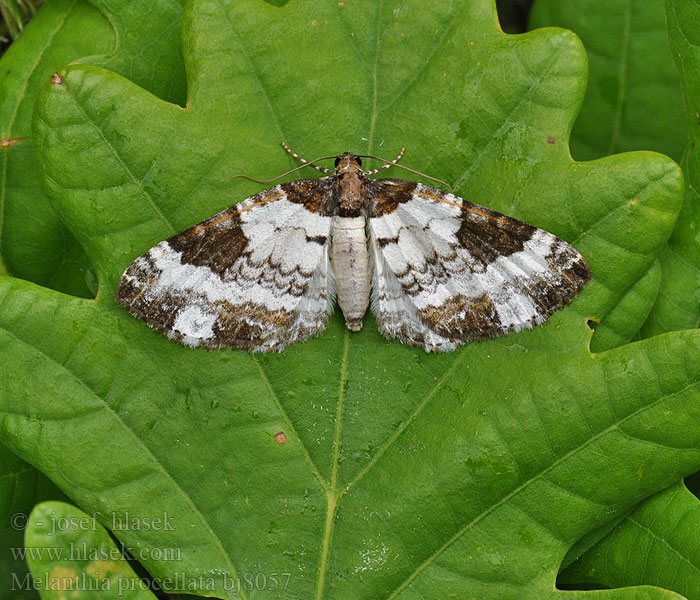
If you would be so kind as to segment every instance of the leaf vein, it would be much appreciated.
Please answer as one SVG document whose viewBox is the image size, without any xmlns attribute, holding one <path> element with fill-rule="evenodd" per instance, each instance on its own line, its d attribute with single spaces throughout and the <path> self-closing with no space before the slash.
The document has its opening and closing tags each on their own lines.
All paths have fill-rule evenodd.
<svg viewBox="0 0 700 600">
<path fill-rule="evenodd" d="M 568 452 L 539 473 L 532 477 L 473 519 L 458 531 L 410 574 L 404 581 L 386 600 L 394 599 L 404 590 L 429 566 L 443 553 L 455 543 L 468 531 L 526 489 L 535 482 L 543 478 L 557 467 L 573 456 L 604 436 L 616 430 L 620 430 L 621 425 L 647 410 L 651 409 L 658 404 L 683 393 L 687 390 L 698 385 L 696 381 L 675 392 L 661 397 L 629 414 L 616 423 L 610 426 Z"/>
<path fill-rule="evenodd" d="M 185 501 L 212 540 L 214 545 L 223 557 L 225 563 L 230 570 L 232 576 L 236 577 L 237 572 L 232 563 L 229 555 L 224 548 L 220 539 L 188 493 L 181 487 L 150 449 L 109 405 L 106 400 L 93 391 L 80 377 L 58 361 L 35 346 L 19 337 L 6 328 L 2 328 L 3 331 L 21 345 L 27 346 L 50 364 L 54 364 L 58 369 L 64 372 L 77 383 L 79 387 L 83 388 L 87 394 L 96 400 L 126 434 L 133 439 L 137 447 L 141 448 L 146 458 L 173 488 L 176 493 Z M 248 597 L 241 592 L 241 598 Z"/>
</svg>

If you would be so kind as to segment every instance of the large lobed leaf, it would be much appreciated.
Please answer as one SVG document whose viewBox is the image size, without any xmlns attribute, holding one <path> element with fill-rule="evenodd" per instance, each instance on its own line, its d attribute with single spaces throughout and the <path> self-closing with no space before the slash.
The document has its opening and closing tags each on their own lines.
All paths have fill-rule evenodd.
<svg viewBox="0 0 700 600">
<path fill-rule="evenodd" d="M 683 102 L 678 75 L 672 58 L 667 35 L 663 0 L 636 2 L 629 0 L 586 0 L 579 2 L 568 0 L 538 0 L 533 6 L 530 18 L 530 27 L 557 26 L 569 28 L 582 38 L 590 64 L 590 79 L 583 105 L 572 130 L 571 145 L 573 156 L 579 159 L 592 159 L 621 151 L 656 150 L 679 160 L 686 140 L 686 129 L 683 116 Z M 663 299 L 668 285 L 674 281 L 674 272 L 667 272 L 663 278 L 661 264 L 656 264 L 598 326 L 592 348 L 597 351 L 612 348 L 638 337 L 640 328 L 644 327 L 646 336 L 675 328 L 658 328 L 668 310 L 675 311 L 677 307 Z M 662 296 L 653 315 L 649 316 L 661 288 Z M 692 294 L 679 301 L 685 305 Z M 647 320 L 657 326 L 645 325 Z"/>
<path fill-rule="evenodd" d="M 188 5 L 183 21 L 189 92 L 187 109 L 164 102 L 109 71 L 83 65 L 65 69 L 42 92 L 34 119 L 37 156 L 62 217 L 95 265 L 101 288 L 95 301 L 68 297 L 26 282 L 4 278 L 0 287 L 1 428 L 8 446 L 52 477 L 83 509 L 105 515 L 172 516 L 175 530 L 121 531 L 118 535 L 133 548 L 180 547 L 180 562 L 144 560 L 151 574 L 164 578 L 176 571 L 215 579 L 222 597 L 227 579 L 262 573 L 291 573 L 286 593 L 264 589 L 240 597 L 339 598 L 551 597 L 668 598 L 671 594 L 654 588 L 586 593 L 553 591 L 557 570 L 568 549 L 583 536 L 694 469 L 698 462 L 699 336 L 694 332 L 677 333 L 591 355 L 586 318 L 600 320 L 625 302 L 630 290 L 648 273 L 672 229 L 681 198 L 681 175 L 672 160 L 642 152 L 582 164 L 570 160 L 567 136 L 583 93 L 586 64 L 580 42 L 566 31 L 543 30 L 512 38 L 499 32 L 493 3 L 482 0 L 425 11 L 420 1 L 324 3 L 300 0 L 279 9 L 251 0 L 198 0 Z M 124 266 L 154 243 L 259 189 L 229 177 L 239 171 L 266 178 L 291 165 L 277 144 L 283 139 L 307 157 L 346 150 L 394 155 L 403 144 L 408 148 L 406 163 L 450 182 L 461 195 L 544 227 L 574 243 L 588 259 L 595 277 L 573 306 L 556 315 L 548 326 L 437 357 L 382 340 L 370 321 L 361 333 L 350 335 L 336 316 L 322 337 L 273 356 L 188 350 L 161 338 L 114 304 L 113 293 Z"/>
<path fill-rule="evenodd" d="M 35 168 L 31 131 L 31 114 L 40 86 L 54 70 L 84 55 L 109 51 L 114 45 L 114 34 L 105 18 L 90 4 L 73 0 L 58 0 L 45 6 L 0 61 L 0 110 L 1 136 L 4 141 L 0 156 L 2 175 L 0 179 L 0 259 L 7 274 L 33 281 L 67 293 L 86 296 L 91 295 L 86 280 L 89 263 L 82 249 L 59 219 L 55 207 L 44 194 Z"/>
</svg>

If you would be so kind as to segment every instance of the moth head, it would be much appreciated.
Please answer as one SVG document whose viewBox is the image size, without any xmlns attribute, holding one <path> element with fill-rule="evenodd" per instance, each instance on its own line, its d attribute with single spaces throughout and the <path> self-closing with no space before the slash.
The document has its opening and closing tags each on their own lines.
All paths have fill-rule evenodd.
<svg viewBox="0 0 700 600">
<path fill-rule="evenodd" d="M 351 153 L 347 152 L 335 158 L 335 163 L 336 173 L 340 174 L 348 172 L 352 172 L 361 173 L 362 169 L 362 161 L 360 157 Z"/>
</svg>

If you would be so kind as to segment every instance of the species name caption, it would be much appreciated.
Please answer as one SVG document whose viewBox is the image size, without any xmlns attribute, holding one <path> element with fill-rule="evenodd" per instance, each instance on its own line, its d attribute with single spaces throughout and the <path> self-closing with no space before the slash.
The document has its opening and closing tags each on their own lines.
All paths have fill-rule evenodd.
<svg viewBox="0 0 700 600">
<path fill-rule="evenodd" d="M 176 572 L 167 577 L 142 579 L 134 575 L 130 576 L 126 575 L 115 577 L 115 572 L 90 569 L 89 574 L 85 571 L 79 572 L 65 566 L 58 572 L 54 569 L 41 573 L 25 573 L 21 574 L 11 573 L 10 590 L 15 591 L 106 591 L 116 592 L 118 596 L 135 591 L 144 591 L 172 593 L 185 592 L 204 592 L 231 591 L 236 593 L 256 591 L 286 591 L 291 580 L 291 572 L 249 573 L 234 577 L 227 573 L 223 573 L 217 576 L 191 576 L 184 572 Z"/>
</svg>

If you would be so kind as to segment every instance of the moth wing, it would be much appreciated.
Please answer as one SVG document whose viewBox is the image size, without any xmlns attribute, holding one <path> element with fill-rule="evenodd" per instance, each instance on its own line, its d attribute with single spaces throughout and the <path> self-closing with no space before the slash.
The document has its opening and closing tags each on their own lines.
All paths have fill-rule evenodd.
<svg viewBox="0 0 700 600">
<path fill-rule="evenodd" d="M 329 259 L 331 219 L 325 212 L 331 193 L 331 180 L 327 177 L 285 183 L 259 193 L 160 243 L 135 260 L 122 275 L 115 298 L 134 315 L 170 338 L 185 345 L 212 348 L 228 347 L 257 351 L 275 351 L 318 334 L 324 329 L 333 310 L 334 286 Z"/>
<path fill-rule="evenodd" d="M 372 265 L 372 309 L 376 316 L 379 329 L 387 338 L 397 338 L 410 345 L 422 346 L 426 351 L 446 351 L 454 349 L 469 341 L 499 336 L 543 323 L 551 314 L 571 301 L 591 277 L 584 259 L 572 246 L 550 233 L 427 185 L 402 180 L 380 179 L 372 181 L 372 204 L 368 221 L 369 242 Z"/>
</svg>

